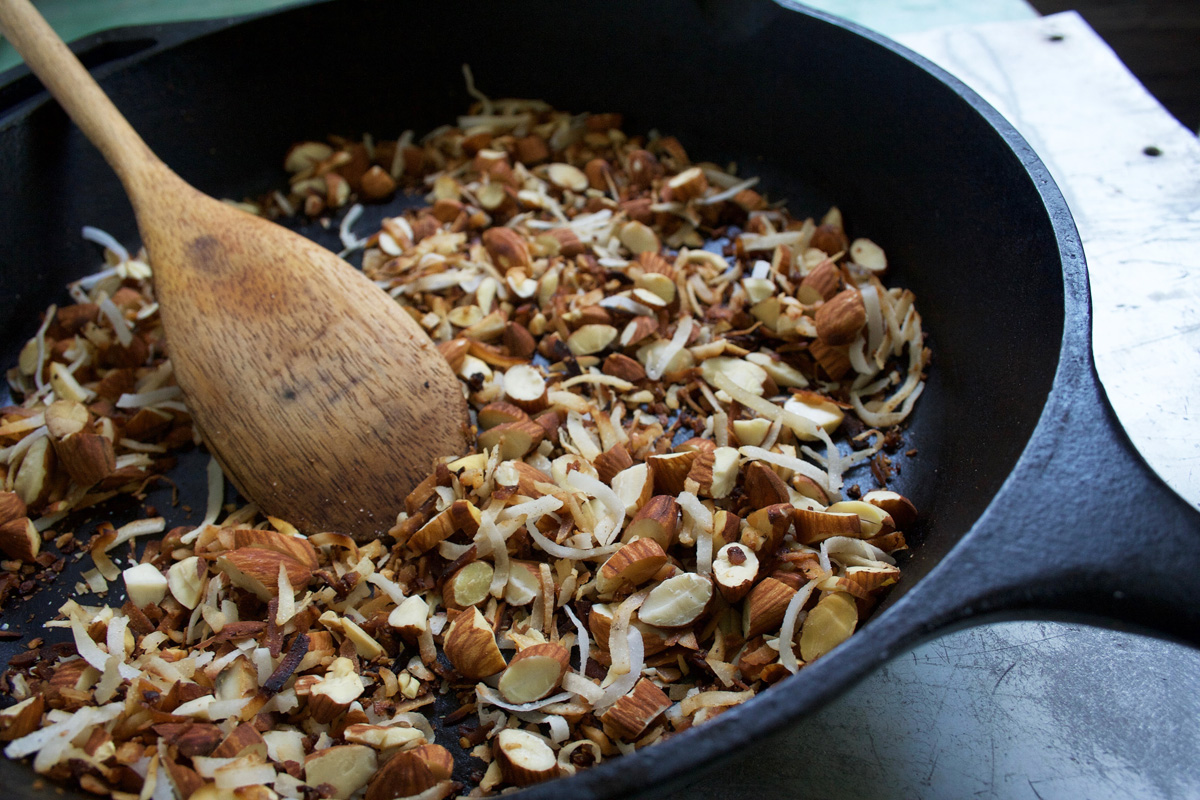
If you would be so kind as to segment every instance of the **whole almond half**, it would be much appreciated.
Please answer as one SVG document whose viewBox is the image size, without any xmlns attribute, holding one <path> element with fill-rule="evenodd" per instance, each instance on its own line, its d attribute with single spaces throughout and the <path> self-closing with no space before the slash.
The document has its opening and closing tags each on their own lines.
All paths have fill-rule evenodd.
<svg viewBox="0 0 1200 800">
<path fill-rule="evenodd" d="M 866 324 L 866 312 L 860 293 L 855 289 L 846 289 L 836 295 L 817 309 L 815 320 L 818 337 L 823 343 L 833 346 L 850 344 Z"/>
</svg>

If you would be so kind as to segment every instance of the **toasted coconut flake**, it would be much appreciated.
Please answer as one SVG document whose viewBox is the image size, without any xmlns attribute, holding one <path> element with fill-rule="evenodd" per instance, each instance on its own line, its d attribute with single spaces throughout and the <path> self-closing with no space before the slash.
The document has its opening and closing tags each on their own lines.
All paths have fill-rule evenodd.
<svg viewBox="0 0 1200 800">
<path fill-rule="evenodd" d="M 779 663 L 794 674 L 799 668 L 792 645 L 796 632 L 800 610 L 807 601 L 816 587 L 826 577 L 823 575 L 818 578 L 811 580 L 792 596 L 785 611 L 779 638 Z"/>
<path fill-rule="evenodd" d="M 486 685 L 481 683 L 476 686 L 476 694 L 480 701 L 512 712 L 525 712 L 534 711 L 567 700 L 572 696 L 572 692 L 561 692 L 537 701 L 519 704 L 508 703 L 497 692 Z"/>
</svg>

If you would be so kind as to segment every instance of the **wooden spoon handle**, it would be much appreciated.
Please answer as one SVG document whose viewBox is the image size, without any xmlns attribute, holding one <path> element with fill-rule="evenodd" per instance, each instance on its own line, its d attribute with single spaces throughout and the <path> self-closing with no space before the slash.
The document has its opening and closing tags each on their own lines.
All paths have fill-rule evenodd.
<svg viewBox="0 0 1200 800">
<path fill-rule="evenodd" d="M 0 31 L 12 44 L 32 71 L 42 82 L 84 134 L 101 152 L 131 195 L 143 180 L 166 169 L 61 39 L 28 0 L 0 0 Z"/>
</svg>

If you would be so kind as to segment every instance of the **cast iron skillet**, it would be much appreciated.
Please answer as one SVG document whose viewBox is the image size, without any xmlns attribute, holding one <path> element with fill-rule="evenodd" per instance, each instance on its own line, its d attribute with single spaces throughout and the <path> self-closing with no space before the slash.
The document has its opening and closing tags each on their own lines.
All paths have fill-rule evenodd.
<svg viewBox="0 0 1200 800">
<path fill-rule="evenodd" d="M 1065 203 L 1035 153 L 997 113 L 952 77 L 878 35 L 797 6 L 735 0 L 708 5 L 680 0 L 614 6 L 605 2 L 398 3 L 347 1 L 311 5 L 235 25 L 232 21 L 109 32 L 76 44 L 95 63 L 102 85 L 158 154 L 188 181 L 217 196 L 242 197 L 280 185 L 280 155 L 293 140 L 338 134 L 392 136 L 409 127 L 421 133 L 461 113 L 468 103 L 459 66 L 469 61 L 480 87 L 492 96 L 539 96 L 566 110 L 624 111 L 627 131 L 661 130 L 678 136 L 695 159 L 736 162 L 800 214 L 821 214 L 832 201 L 842 208 L 851 233 L 883 243 L 894 266 L 894 281 L 915 291 L 935 355 L 929 385 L 910 424 L 909 439 L 919 450 L 892 486 L 913 499 L 925 518 L 901 585 L 864 628 L 831 654 L 758 698 L 685 735 L 558 783 L 527 790 L 528 797 L 623 797 L 658 794 L 692 781 L 733 751 L 809 713 L 897 652 L 933 635 L 977 620 L 1024 617 L 1084 619 L 1200 643 L 1200 572 L 1183 568 L 1200 542 L 1200 516 L 1151 474 L 1121 431 L 1098 383 L 1091 355 L 1088 285 L 1082 249 Z M 6 365 L 36 327 L 38 313 L 98 259 L 77 234 L 81 224 L 101 226 L 129 245 L 137 241 L 132 214 L 107 166 L 20 68 L 0 78 L 0 298 L 0 333 Z M 26 607 L 6 611 L 8 621 L 31 628 L 54 613 L 74 579 L 66 576 Z M 0 760 L 0 778 L 15 797 L 35 796 L 30 769 Z M 202 508 L 201 454 L 183 460 L 180 480 L 193 508 Z M 189 516 L 151 498 L 175 523 Z M 5 644 L 5 661 L 22 646 Z"/>
</svg>

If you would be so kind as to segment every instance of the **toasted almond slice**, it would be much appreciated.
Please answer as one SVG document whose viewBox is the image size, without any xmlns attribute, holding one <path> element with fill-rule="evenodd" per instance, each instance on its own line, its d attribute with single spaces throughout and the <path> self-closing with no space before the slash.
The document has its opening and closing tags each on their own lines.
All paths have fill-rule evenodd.
<svg viewBox="0 0 1200 800">
<path fill-rule="evenodd" d="M 700 374 L 710 385 L 717 387 L 715 375 L 720 374 L 732 381 L 737 385 L 757 395 L 762 395 L 764 384 L 767 379 L 767 372 L 760 366 L 744 359 L 724 356 L 704 360 L 700 366 Z M 729 399 L 723 391 L 717 391 L 717 398 L 728 403 Z"/>
<path fill-rule="evenodd" d="M 690 625 L 705 612 L 713 596 L 713 586 L 709 577 L 686 572 L 667 579 L 653 588 L 648 594 L 645 601 L 638 610 L 638 619 L 652 626 L 672 629 Z"/>
<path fill-rule="evenodd" d="M 880 506 L 862 501 L 847 500 L 835 503 L 827 507 L 826 513 L 854 513 L 860 518 L 860 537 L 867 538 L 888 533 L 896 529 L 895 523 L 891 516 Z"/>
<path fill-rule="evenodd" d="M 586 190 L 589 184 L 587 175 L 577 167 L 566 163 L 552 163 L 546 167 L 546 173 L 548 178 L 555 186 L 575 192 L 582 192 Z"/>
<path fill-rule="evenodd" d="M 851 242 L 849 250 L 851 260 L 856 264 L 877 275 L 886 272 L 888 264 L 886 255 L 881 247 L 869 239 L 859 238 Z"/>
<path fill-rule="evenodd" d="M 504 699 L 515 704 L 532 702 L 547 696 L 556 689 L 569 666 L 569 654 L 561 644 L 548 642 L 532 645 L 522 649 L 514 656 L 500 678 L 497 686 Z"/>
<path fill-rule="evenodd" d="M 325 724 L 329 723 L 346 710 L 351 703 L 363 694 L 366 688 L 363 680 L 354 669 L 354 664 L 349 658 L 339 657 L 330 664 L 323 678 L 311 686 L 308 700 L 310 713 L 316 721 Z"/>
<path fill-rule="evenodd" d="M 362 723 L 347 725 L 343 732 L 343 736 L 347 742 L 368 746 L 378 751 L 391 750 L 395 748 L 408 746 L 425 741 L 424 734 L 419 729 L 394 725 L 385 726 Z"/>
<path fill-rule="evenodd" d="M 844 414 L 838 406 L 820 395 L 810 392 L 797 392 L 793 397 L 788 399 L 784 405 L 784 410 L 810 420 L 830 434 L 836 430 L 844 418 Z M 814 439 L 816 437 L 806 437 L 796 434 L 802 438 Z"/>
<path fill-rule="evenodd" d="M 846 639 L 853 633 L 858 621 L 858 611 L 853 596 L 843 592 L 832 592 L 822 597 L 804 620 L 800 638 L 801 658 L 806 662 L 810 662 L 824 655 Z"/>
<path fill-rule="evenodd" d="M 602 352 L 617 338 L 618 332 L 616 328 L 607 324 L 585 324 L 573 332 L 567 339 L 567 346 L 571 353 L 577 357 Z"/>
<path fill-rule="evenodd" d="M 194 609 L 198 603 L 207 581 L 205 565 L 195 556 L 189 556 L 171 566 L 168 571 L 168 587 L 173 597 L 187 609 Z"/>
<path fill-rule="evenodd" d="M 641 222 L 635 220 L 627 222 L 619 229 L 618 238 L 622 245 L 635 256 L 644 252 L 659 252 L 661 248 L 659 238 L 653 229 Z"/>
<path fill-rule="evenodd" d="M 539 594 L 541 590 L 538 566 L 536 562 L 513 560 L 511 564 L 511 570 L 505 589 L 504 597 L 505 601 L 514 606 L 521 606 L 530 604 Z"/>
<path fill-rule="evenodd" d="M 358 744 L 343 744 L 316 751 L 305 758 L 304 766 L 306 783 L 314 787 L 324 784 L 332 787 L 334 800 L 346 800 L 367 784 L 376 771 L 378 760 L 375 750 L 367 746 Z"/>
<path fill-rule="evenodd" d="M 529 731 L 515 728 L 505 728 L 493 739 L 492 746 L 494 757 L 499 764 L 505 780 L 517 786 L 526 786 L 546 781 L 558 776 L 559 770 L 554 751 L 546 741 L 539 736 Z"/>
<path fill-rule="evenodd" d="M 463 566 L 447 579 L 443 587 L 443 600 L 447 608 L 460 609 L 479 604 L 488 598 L 488 594 L 494 571 L 493 566 L 486 561 L 477 560 Z"/>
</svg>

